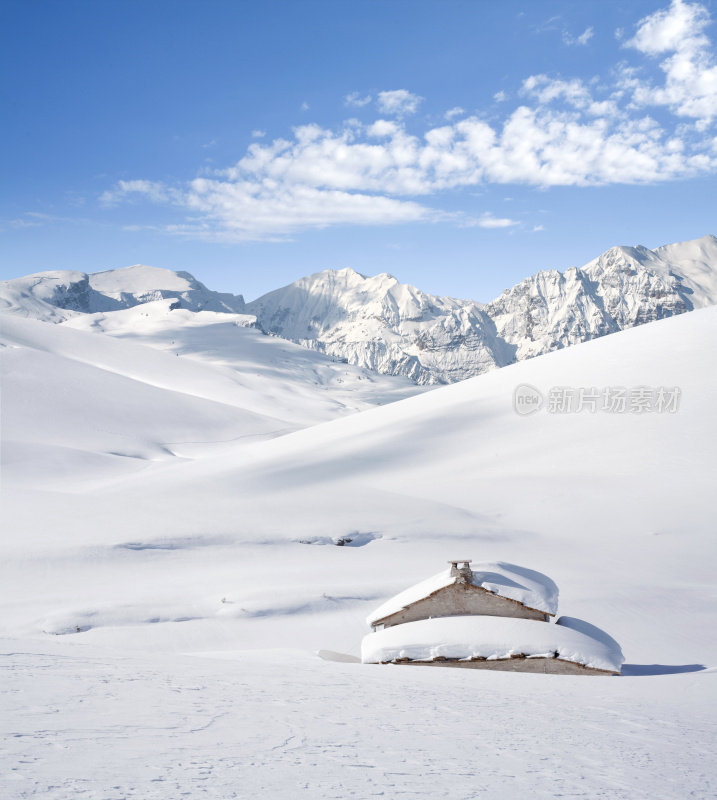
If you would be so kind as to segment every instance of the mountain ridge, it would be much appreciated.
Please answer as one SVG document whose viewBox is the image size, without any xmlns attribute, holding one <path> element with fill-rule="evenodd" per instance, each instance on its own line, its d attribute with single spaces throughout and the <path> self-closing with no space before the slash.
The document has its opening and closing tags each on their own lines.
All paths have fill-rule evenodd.
<svg viewBox="0 0 717 800">
<path fill-rule="evenodd" d="M 181 307 L 194 311 L 204 310 L 231 313 L 244 313 L 245 304 L 242 296 L 212 291 L 188 272 L 136 264 L 127 267 L 90 273 L 70 270 L 49 270 L 6 281 L 0 282 L 0 310 L 51 322 L 62 323 L 79 313 L 86 314 L 123 310 L 145 303 L 166 299 L 174 299 L 181 303 Z"/>
<path fill-rule="evenodd" d="M 528 358 L 648 322 L 717 303 L 717 237 L 710 235 L 693 240 L 665 245 L 652 250 L 642 246 L 614 246 L 580 268 L 542 270 L 512 286 L 488 303 L 429 294 L 384 272 L 370 277 L 349 267 L 316 272 L 246 303 L 242 295 L 213 292 L 189 273 L 139 265 L 89 274 L 75 271 L 48 271 L 4 282 L 0 286 L 0 310 L 61 324 L 78 315 L 113 312 L 160 300 L 174 300 L 170 308 L 252 315 L 259 329 L 345 362 L 383 374 L 407 376 L 418 384 L 452 383 Z"/>
<path fill-rule="evenodd" d="M 717 302 L 717 238 L 706 236 L 696 240 L 664 246 L 657 252 L 644 247 L 615 246 L 582 267 L 538 272 L 505 291 L 489 303 L 430 295 L 408 284 L 401 284 L 387 273 L 371 278 L 351 270 L 317 272 L 246 304 L 246 309 L 264 330 L 317 350 L 381 372 L 405 375 L 420 383 L 451 383 L 540 354 Z M 346 291 L 337 291 L 337 286 L 346 284 Z"/>
</svg>

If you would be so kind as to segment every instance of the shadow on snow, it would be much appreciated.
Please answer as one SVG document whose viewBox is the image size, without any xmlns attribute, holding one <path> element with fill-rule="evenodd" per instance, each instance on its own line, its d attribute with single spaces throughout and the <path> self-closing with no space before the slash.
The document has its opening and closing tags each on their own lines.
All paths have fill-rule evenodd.
<svg viewBox="0 0 717 800">
<path fill-rule="evenodd" d="M 648 676 L 689 673 L 703 671 L 707 668 L 701 664 L 670 665 L 654 664 L 624 664 L 622 667 L 622 676 Z"/>
</svg>

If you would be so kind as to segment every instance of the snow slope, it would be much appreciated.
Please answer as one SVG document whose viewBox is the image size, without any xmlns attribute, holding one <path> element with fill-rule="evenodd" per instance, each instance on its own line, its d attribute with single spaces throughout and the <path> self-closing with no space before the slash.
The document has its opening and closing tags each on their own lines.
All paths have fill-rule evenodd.
<svg viewBox="0 0 717 800">
<path fill-rule="evenodd" d="M 5 313 L 2 324 L 3 428 L 3 471 L 5 481 L 29 481 L 31 485 L 84 486 L 83 481 L 105 481 L 125 472 L 143 471 L 152 462 L 214 454 L 228 443 L 274 436 L 415 393 L 416 387 L 407 380 L 385 377 L 339 363 L 246 326 L 246 316 L 171 308 L 172 299 L 147 303 L 119 311 L 79 315 L 62 326 Z"/>
<path fill-rule="evenodd" d="M 48 486 L 28 472 L 3 486 L 3 536 L 0 540 L 0 642 L 7 671 L 0 724 L 5 735 L 3 797 L 173 798 L 183 791 L 197 797 L 295 796 L 298 789 L 310 797 L 457 796 L 711 797 L 717 789 L 714 758 L 717 645 L 715 638 L 715 449 L 714 402 L 717 308 L 705 308 L 558 351 L 410 398 L 268 439 L 203 449 L 192 459 L 149 460 L 141 473 L 126 472 L 98 485 L 79 472 L 72 483 Z M 619 640 L 627 660 L 620 678 L 569 677 L 392 668 L 321 660 L 311 652 L 320 648 L 357 655 L 370 610 L 457 554 L 469 559 L 518 563 L 550 575 L 560 588 L 561 612 L 590 621 Z M 680 387 L 677 413 L 514 413 L 513 390 L 528 383 L 547 396 L 550 387 Z M 94 453 L 103 450 L 105 431 L 89 431 L 69 410 L 56 417 Z M 62 327 L 51 330 L 123 348 L 137 343 Z M 133 412 L 132 427 L 152 429 L 154 411 L 147 403 Z M 38 323 L 20 320 L 14 345 L 28 348 Z M 155 354 L 183 362 L 160 347 Z"/>
<path fill-rule="evenodd" d="M 184 587 L 178 601 L 190 605 L 224 597 L 235 602 L 216 605 L 218 617 L 239 613 L 272 615 L 305 606 L 333 608 L 330 598 L 357 597 L 354 631 L 358 638 L 377 599 L 393 595 L 460 548 L 463 557 L 517 562 L 550 574 L 561 589 L 562 611 L 594 621 L 643 658 L 657 657 L 663 647 L 677 658 L 682 649 L 673 641 L 656 643 L 649 630 L 635 629 L 632 608 L 646 608 L 659 594 L 660 618 L 679 618 L 679 633 L 708 658 L 711 646 L 701 635 L 709 618 L 715 432 L 711 424 L 715 360 L 704 360 L 704 344 L 716 341 L 717 316 L 710 308 L 534 359 L 463 383 L 265 441 L 226 446 L 221 453 L 188 461 L 174 459 L 100 489 L 45 495 L 28 480 L 7 496 L 7 515 L 18 534 L 3 543 L 11 550 L 33 540 L 61 549 L 65 540 L 80 548 L 99 548 L 104 555 L 92 568 L 114 570 L 116 557 L 127 558 L 126 542 L 141 543 L 127 566 L 168 551 L 176 569 L 194 573 L 196 596 Z M 677 413 L 615 414 L 599 413 L 515 415 L 512 406 L 513 387 L 528 382 L 545 392 L 553 385 L 680 385 L 683 403 Z M 296 592 L 284 578 L 281 591 L 265 586 L 283 552 L 297 570 Z M 234 554 L 242 553 L 241 580 L 196 573 L 197 549 L 224 574 L 235 574 Z M 299 543 L 350 535 L 365 532 L 361 547 L 320 547 Z M 23 617 L 32 630 L 40 610 L 29 604 Z M 601 622 L 609 607 L 616 617 L 615 628 Z M 587 582 L 585 563 L 601 577 L 599 582 Z M 200 545 L 204 536 L 223 541 L 222 547 Z M 310 644 L 326 646 L 326 634 L 320 631 Z M 108 505 L 121 510 L 109 520 L 103 514 Z M 44 532 L 48 514 L 52 514 L 52 534 Z M 570 593 L 580 598 L 579 608 L 571 606 Z M 266 543 L 279 548 L 269 559 Z M 692 610 L 685 620 L 683 602 Z M 694 551 L 705 556 L 695 564 Z"/>
</svg>

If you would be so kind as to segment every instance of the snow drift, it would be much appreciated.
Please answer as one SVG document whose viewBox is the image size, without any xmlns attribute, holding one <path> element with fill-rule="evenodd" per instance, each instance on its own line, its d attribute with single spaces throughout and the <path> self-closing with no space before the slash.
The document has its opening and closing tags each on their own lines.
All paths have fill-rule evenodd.
<svg viewBox="0 0 717 800">
<path fill-rule="evenodd" d="M 519 658 L 556 658 L 605 672 L 619 673 L 624 659 L 621 649 L 616 643 L 608 644 L 606 640 L 595 638 L 572 627 L 531 620 L 484 616 L 458 616 L 423 620 L 406 623 L 368 634 L 362 641 L 361 656 L 363 663 L 382 663 L 400 660 L 430 662 L 446 659 L 462 661 L 481 660 L 494 661 Z"/>
</svg>

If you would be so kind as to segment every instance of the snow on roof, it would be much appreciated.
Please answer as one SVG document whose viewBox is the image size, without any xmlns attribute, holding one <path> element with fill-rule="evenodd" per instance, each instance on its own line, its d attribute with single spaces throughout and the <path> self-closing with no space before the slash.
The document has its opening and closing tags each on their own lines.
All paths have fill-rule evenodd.
<svg viewBox="0 0 717 800">
<path fill-rule="evenodd" d="M 574 630 L 580 633 L 600 642 L 612 652 L 619 655 L 621 662 L 624 660 L 619 643 L 601 629 L 594 625 L 578 618 L 561 616 L 555 624 Z"/>
<path fill-rule="evenodd" d="M 485 658 L 491 660 L 504 659 L 521 654 L 527 657 L 556 657 L 592 668 L 615 672 L 620 671 L 624 659 L 620 646 L 605 633 L 580 620 L 571 620 L 576 625 L 554 624 L 541 621 L 514 618 L 483 616 L 459 616 L 427 619 L 394 626 L 364 636 L 361 650 L 363 663 L 378 663 L 402 659 L 429 661 L 437 658 L 458 659 Z M 596 638 L 578 629 L 578 622 L 603 635 Z"/>
<path fill-rule="evenodd" d="M 527 607 L 553 615 L 557 612 L 558 598 L 558 587 L 552 580 L 542 573 L 504 562 L 481 562 L 472 566 L 472 585 L 485 589 L 493 593 L 516 601 Z M 451 569 L 449 568 L 405 590 L 387 601 L 374 611 L 367 619 L 369 626 L 415 603 L 456 582 L 460 576 L 451 575 Z"/>
</svg>

